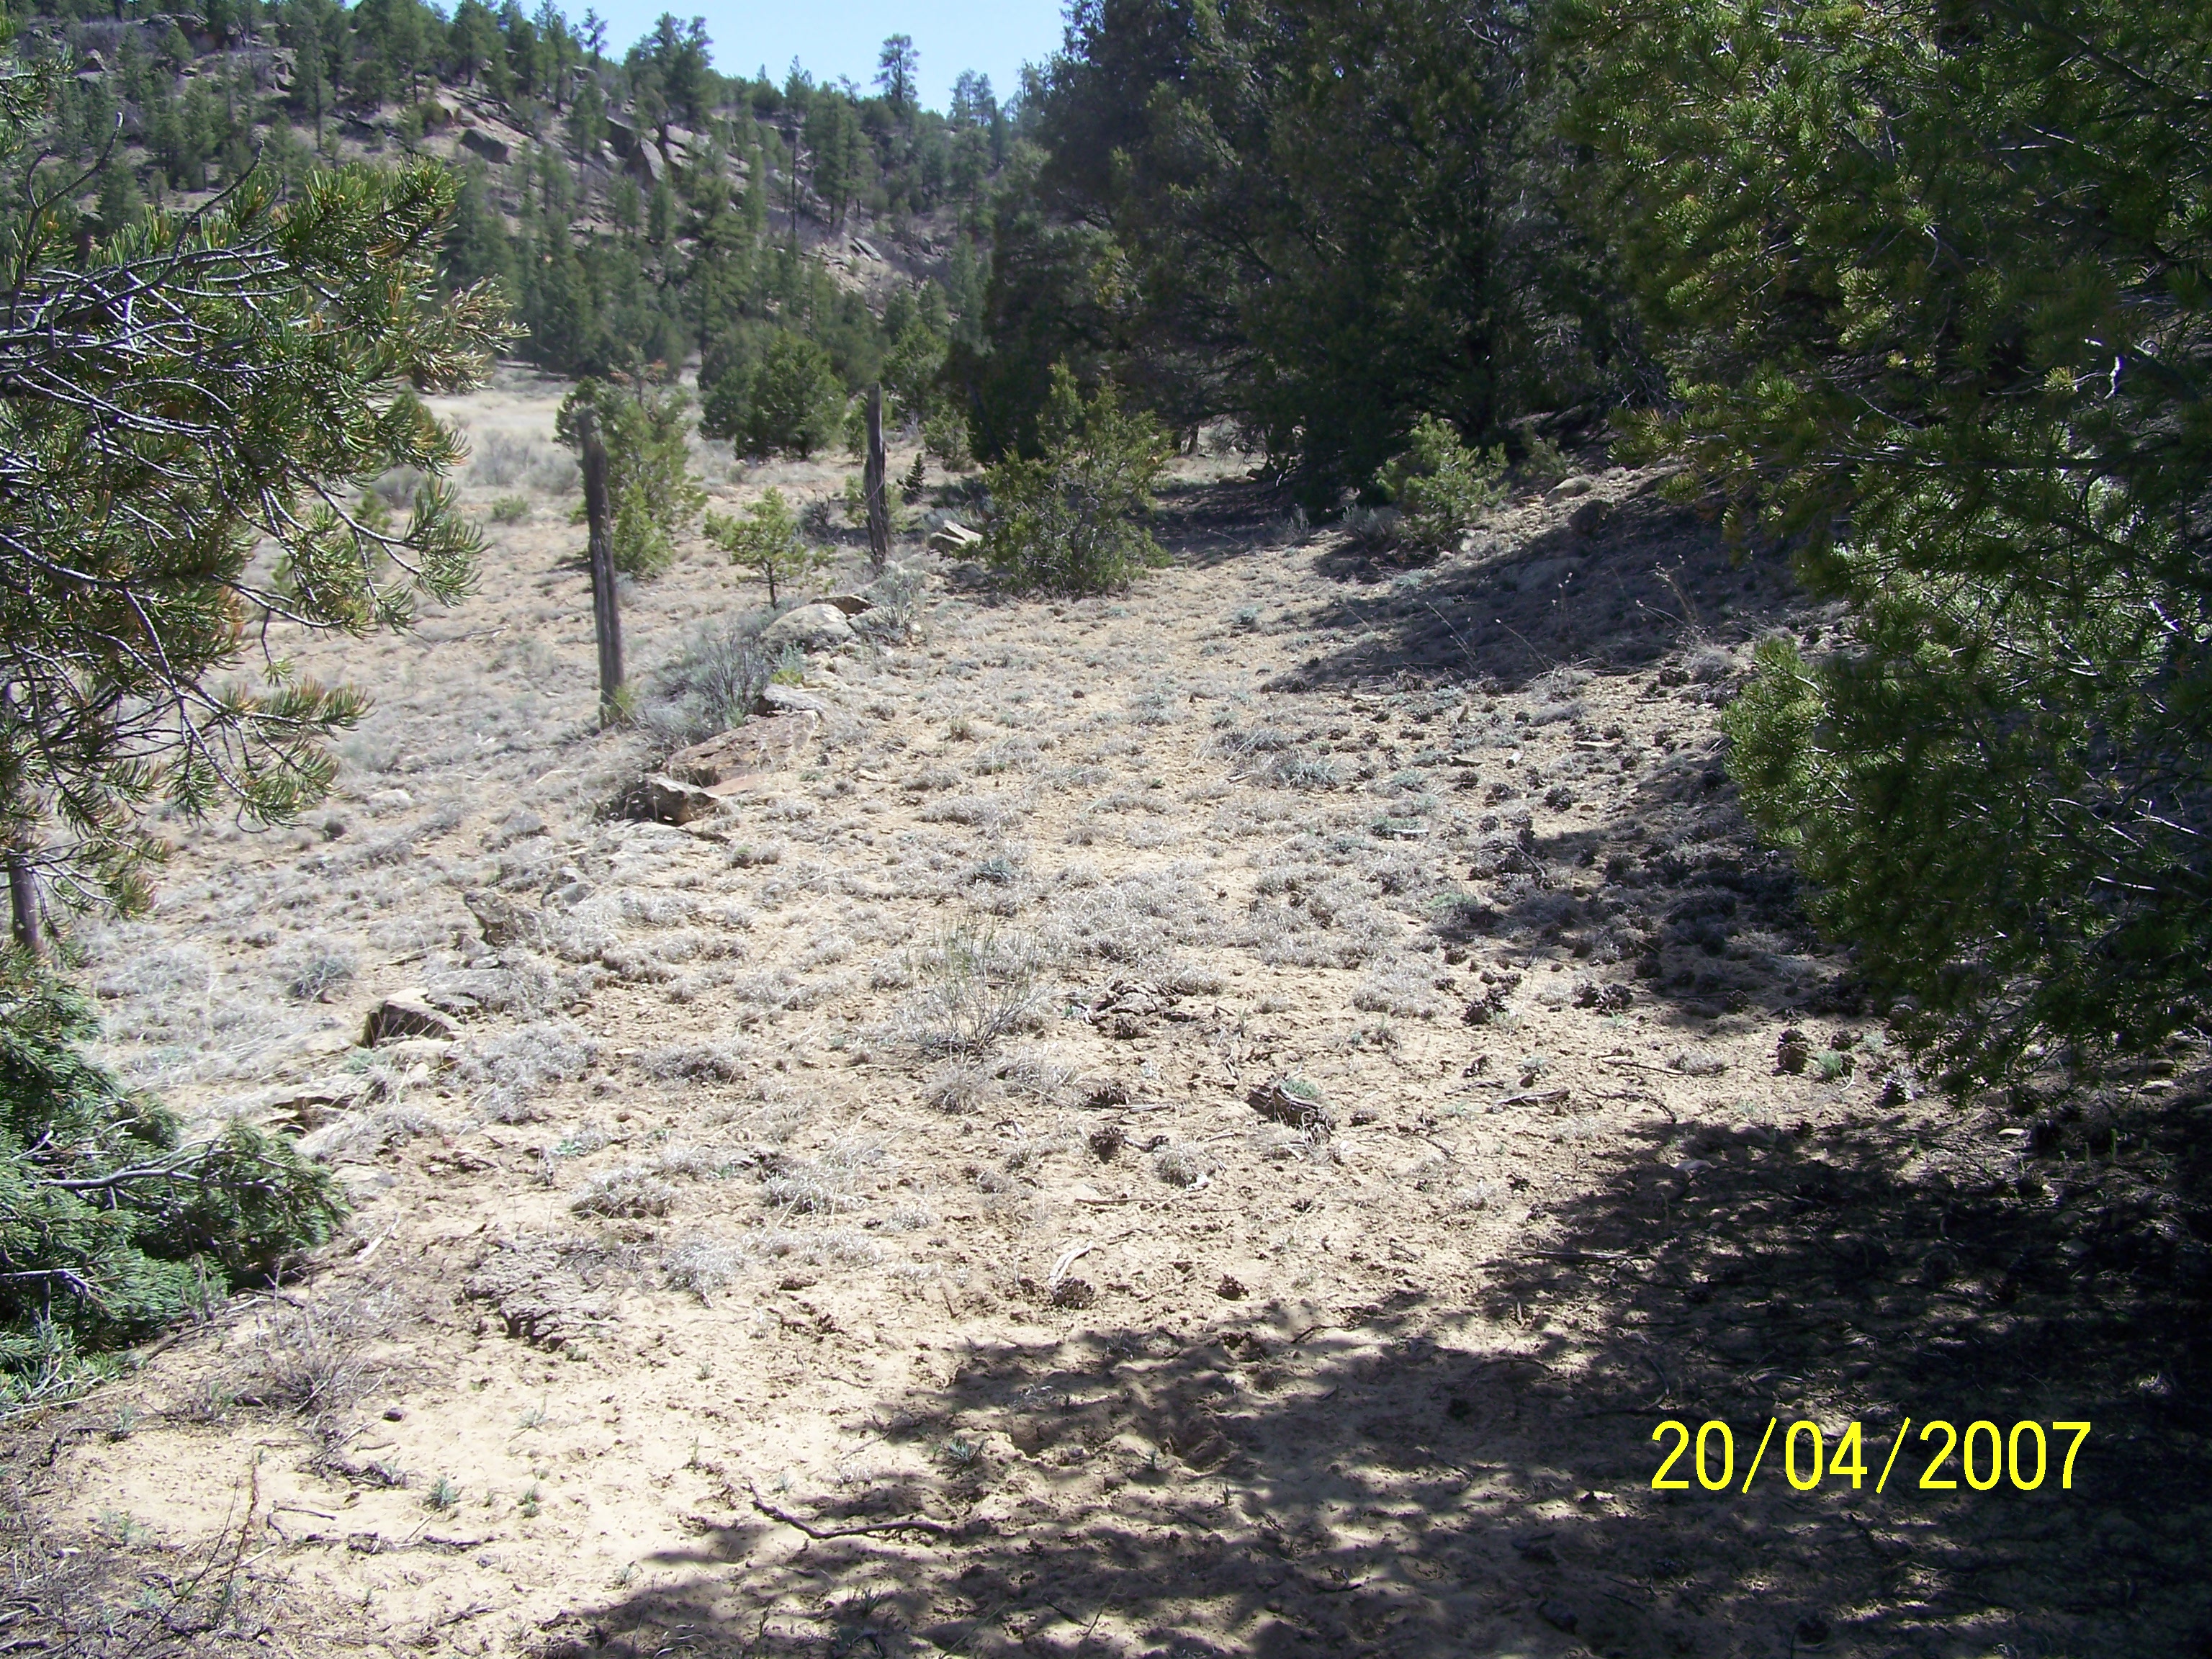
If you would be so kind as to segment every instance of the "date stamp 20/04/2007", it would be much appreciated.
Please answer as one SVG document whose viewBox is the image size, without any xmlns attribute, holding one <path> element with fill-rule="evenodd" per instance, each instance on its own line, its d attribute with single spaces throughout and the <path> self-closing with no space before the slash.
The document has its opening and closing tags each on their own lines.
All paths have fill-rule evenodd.
<svg viewBox="0 0 2212 1659">
<path fill-rule="evenodd" d="M 1966 1488 L 1988 1492 L 2006 1481 L 2016 1492 L 2035 1492 L 2056 1472 L 2057 1489 L 2072 1491 L 2077 1456 L 2093 1426 L 2086 1420 L 2053 1421 L 2047 1425 L 2027 1419 L 2013 1423 L 2008 1434 L 1989 1419 L 1970 1422 L 1962 1436 L 1951 1421 L 1936 1419 L 1921 1425 L 1916 1443 L 1925 1450 L 1916 1489 L 1938 1492 Z M 1650 1483 L 1656 1491 L 1687 1491 L 1694 1482 L 1708 1492 L 1750 1492 L 1780 1421 L 1770 1417 L 1739 1489 L 1735 1480 L 1735 1437 L 1729 1423 L 1710 1419 L 1693 1435 L 1686 1423 L 1665 1419 L 1653 1430 L 1652 1441 L 1672 1443 Z M 1784 1433 L 1780 1461 L 1784 1477 L 1795 1491 L 1813 1492 L 1825 1481 L 1847 1480 L 1851 1489 L 1859 1491 L 1869 1474 L 1862 1423 L 1851 1419 L 1836 1434 L 1832 1447 L 1819 1422 L 1800 1418 Z M 1874 1492 L 1884 1492 L 1914 1424 L 1909 1416 L 1899 1427 L 1875 1482 Z M 1674 1473 L 1687 1456 L 1686 1471 Z"/>
</svg>

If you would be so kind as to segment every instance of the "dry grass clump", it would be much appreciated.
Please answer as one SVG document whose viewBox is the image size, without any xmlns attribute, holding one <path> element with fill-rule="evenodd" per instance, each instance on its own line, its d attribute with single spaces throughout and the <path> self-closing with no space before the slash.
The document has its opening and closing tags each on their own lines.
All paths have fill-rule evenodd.
<svg viewBox="0 0 2212 1659">
<path fill-rule="evenodd" d="M 647 1076 L 662 1080 L 683 1079 L 696 1083 L 741 1081 L 746 1074 L 747 1046 L 732 1043 L 686 1043 L 659 1046 L 638 1057 L 637 1065 Z"/>
<path fill-rule="evenodd" d="M 294 1301 L 286 1294 L 271 1295 L 262 1305 L 258 1316 L 236 1340 L 247 1347 L 247 1357 L 233 1397 L 244 1403 L 285 1407 L 319 1415 L 346 1409 L 380 1384 L 384 1373 L 366 1351 L 391 1331 L 393 1296 L 386 1286 L 370 1291 L 342 1291 L 310 1301 Z"/>
<path fill-rule="evenodd" d="M 900 1006 L 887 1034 L 890 1045 L 927 1058 L 983 1055 L 1012 1034 L 1040 1026 L 1047 1003 L 1048 959 L 1038 943 L 1029 936 L 964 925 L 947 932 L 933 945 L 909 952 L 909 970 L 917 988 Z"/>
<path fill-rule="evenodd" d="M 926 1103 L 939 1110 L 957 1114 L 969 1112 L 999 1097 L 1000 1093 L 993 1067 L 981 1058 L 958 1054 L 935 1066 L 923 1078 L 923 1097 Z"/>
<path fill-rule="evenodd" d="M 287 995 L 299 1003 L 327 1000 L 352 983 L 358 970 L 358 954 L 350 944 L 316 933 L 294 942 L 277 954 L 272 963 L 283 980 Z"/>
<path fill-rule="evenodd" d="M 1213 1155 L 1203 1144 L 1187 1140 L 1171 1142 L 1156 1152 L 1152 1161 L 1156 1175 L 1164 1182 L 1180 1188 L 1189 1188 L 1209 1176 L 1217 1166 Z"/>
<path fill-rule="evenodd" d="M 1372 968 L 1352 994 L 1352 1006 L 1362 1011 L 1384 1013 L 1397 1018 L 1430 1019 L 1444 1011 L 1445 1005 L 1432 982 L 1437 975 L 1430 966 L 1415 960 L 1400 959 L 1383 962 Z"/>
<path fill-rule="evenodd" d="M 561 1018 L 535 1022 L 502 1033 L 477 1038 L 453 1051 L 455 1077 L 476 1087 L 475 1107 L 488 1120 L 503 1123 L 529 1122 L 540 1115 L 534 1103 L 550 1086 L 580 1079 L 597 1060 L 597 1045 L 573 1019 Z"/>
<path fill-rule="evenodd" d="M 956 823 L 990 832 L 998 830 L 1014 815 L 1009 804 L 1000 798 L 969 794 L 951 795 L 927 804 L 919 810 L 916 816 L 923 822 Z"/>
<path fill-rule="evenodd" d="M 1099 882 L 1087 872 L 1062 873 L 1063 888 L 1073 888 L 1073 896 L 1058 899 L 1052 907 L 1048 934 L 1056 954 L 1127 967 L 1157 979 L 1177 947 L 1210 945 L 1219 938 L 1219 917 L 1207 875 L 1194 864 L 1178 863 L 1164 867 L 1133 872 L 1109 882 Z"/>
<path fill-rule="evenodd" d="M 646 1165 L 624 1165 L 592 1176 L 571 1200 L 571 1209 L 579 1213 L 630 1218 L 665 1216 L 674 1206 L 678 1194 L 673 1185 L 649 1171 Z"/>
<path fill-rule="evenodd" d="M 728 1149 L 684 1146 L 663 1147 L 650 1159 L 626 1164 L 592 1176 L 572 1200 L 570 1207 L 577 1212 L 628 1218 L 665 1215 L 673 1208 L 678 1196 L 674 1180 L 699 1181 L 725 1177 L 745 1160 Z"/>
<path fill-rule="evenodd" d="M 772 1261 L 814 1267 L 849 1268 L 875 1266 L 884 1258 L 881 1248 L 866 1232 L 850 1227 L 805 1231 L 763 1225 L 733 1237 L 698 1231 L 686 1232 L 669 1243 L 659 1263 L 664 1285 L 707 1300 L 752 1268 Z"/>
<path fill-rule="evenodd" d="M 862 1206 L 867 1200 L 855 1189 L 863 1172 L 884 1157 L 881 1147 L 855 1139 L 837 1140 L 812 1158 L 780 1157 L 763 1162 L 762 1202 L 788 1212 L 829 1215 L 846 1213 Z"/>
</svg>

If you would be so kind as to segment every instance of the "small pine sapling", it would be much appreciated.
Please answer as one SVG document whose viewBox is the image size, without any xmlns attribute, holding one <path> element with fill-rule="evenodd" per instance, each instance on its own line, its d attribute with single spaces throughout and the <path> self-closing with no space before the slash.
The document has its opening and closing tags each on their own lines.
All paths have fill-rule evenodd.
<svg viewBox="0 0 2212 1659">
<path fill-rule="evenodd" d="M 830 561 L 828 550 L 807 543 L 801 534 L 799 520 L 778 489 L 771 489 L 745 513 L 730 517 L 709 512 L 704 520 L 707 537 L 728 553 L 732 562 L 767 585 L 771 609 L 780 605 L 782 587 L 824 568 Z"/>
<path fill-rule="evenodd" d="M 1503 450 L 1478 451 L 1467 447 L 1449 422 L 1428 415 L 1415 424 L 1405 449 L 1376 474 L 1375 483 L 1401 514 L 1395 538 L 1408 550 L 1433 556 L 1454 550 L 1480 514 L 1503 499 L 1505 465 Z"/>
</svg>

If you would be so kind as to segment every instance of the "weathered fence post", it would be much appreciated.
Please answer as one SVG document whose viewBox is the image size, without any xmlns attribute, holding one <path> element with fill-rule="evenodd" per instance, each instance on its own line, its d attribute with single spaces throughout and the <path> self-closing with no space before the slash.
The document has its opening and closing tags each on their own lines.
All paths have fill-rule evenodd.
<svg viewBox="0 0 2212 1659">
<path fill-rule="evenodd" d="M 890 557 L 890 527 L 886 494 L 887 460 L 883 427 L 882 393 L 880 385 L 870 386 L 867 397 L 866 413 L 867 453 L 863 477 L 872 567 L 879 573 L 884 569 Z"/>
<path fill-rule="evenodd" d="M 589 535 L 588 543 L 603 724 L 617 715 L 626 673 L 612 550 L 606 454 L 597 431 L 593 411 L 587 408 L 578 410 L 584 491 Z"/>
</svg>

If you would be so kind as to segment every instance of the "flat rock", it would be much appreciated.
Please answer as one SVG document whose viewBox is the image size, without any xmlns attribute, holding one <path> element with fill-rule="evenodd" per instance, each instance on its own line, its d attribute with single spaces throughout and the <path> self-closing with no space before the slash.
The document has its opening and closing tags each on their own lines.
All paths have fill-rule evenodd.
<svg viewBox="0 0 2212 1659">
<path fill-rule="evenodd" d="M 830 650 L 854 641 L 855 637 L 844 611 L 829 603 L 816 603 L 799 607 L 775 619 L 757 636 L 760 645 L 772 651 L 790 644 L 805 651 Z"/>
<path fill-rule="evenodd" d="M 681 783 L 710 788 L 773 769 L 790 761 L 811 738 L 822 721 L 819 709 L 798 707 L 763 714 L 738 726 L 670 755 L 660 769 L 661 775 Z M 790 688 L 769 688 L 788 697 Z"/>
<path fill-rule="evenodd" d="M 927 544 L 932 550 L 947 556 L 961 556 L 972 551 L 981 544 L 984 538 L 980 533 L 954 520 L 948 520 L 928 538 Z"/>
<path fill-rule="evenodd" d="M 433 1006 L 420 990 L 387 997 L 368 1014 L 362 1044 L 374 1048 L 401 1038 L 428 1037 L 451 1042 L 458 1033 L 451 1018 Z"/>
<path fill-rule="evenodd" d="M 833 606 L 848 617 L 868 612 L 875 608 L 875 602 L 862 594 L 846 592 L 826 596 L 820 603 Z"/>
<path fill-rule="evenodd" d="M 797 713 L 822 716 L 830 713 L 830 706 L 823 699 L 794 686 L 772 683 L 763 688 L 753 701 L 751 711 L 757 717 Z"/>
</svg>

